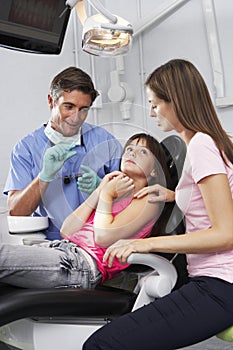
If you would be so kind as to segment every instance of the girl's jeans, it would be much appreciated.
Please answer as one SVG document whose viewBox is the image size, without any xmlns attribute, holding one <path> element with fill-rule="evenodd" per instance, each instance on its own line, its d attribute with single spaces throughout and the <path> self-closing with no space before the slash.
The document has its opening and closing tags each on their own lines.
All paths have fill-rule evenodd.
<svg viewBox="0 0 233 350">
<path fill-rule="evenodd" d="M 43 243 L 31 246 L 18 245 L 0 244 L 0 281 L 6 283 L 20 287 L 31 288 L 41 288 L 60 287 L 64 286 L 75 287 L 86 289 L 95 287 L 101 279 L 101 274 L 97 268 L 94 260 L 82 249 L 69 241 L 64 240 L 62 241 L 55 241 Z"/>
</svg>

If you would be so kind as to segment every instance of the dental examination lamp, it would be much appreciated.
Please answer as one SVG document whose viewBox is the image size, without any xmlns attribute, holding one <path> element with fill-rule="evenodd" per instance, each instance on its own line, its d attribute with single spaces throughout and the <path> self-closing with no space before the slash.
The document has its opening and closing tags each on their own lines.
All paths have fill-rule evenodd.
<svg viewBox="0 0 233 350">
<path fill-rule="evenodd" d="M 67 0 L 66 3 L 67 8 L 71 8 L 76 7 L 78 17 L 83 26 L 82 43 L 82 49 L 88 53 L 97 56 L 108 57 L 126 54 L 129 50 L 131 48 L 132 42 L 133 29 L 131 24 L 122 18 L 112 14 L 104 8 L 102 4 L 97 0 L 88 0 L 89 4 L 99 13 L 91 17 L 87 17 L 85 7 L 85 0 Z"/>
</svg>

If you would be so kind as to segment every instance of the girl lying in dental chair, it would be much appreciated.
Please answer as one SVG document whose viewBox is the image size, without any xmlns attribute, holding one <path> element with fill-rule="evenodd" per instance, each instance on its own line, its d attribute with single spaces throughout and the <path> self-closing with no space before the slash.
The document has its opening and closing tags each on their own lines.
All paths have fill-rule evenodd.
<svg viewBox="0 0 233 350">
<path fill-rule="evenodd" d="M 52 241 L 28 246 L 0 244 L 0 280 L 5 283 L 26 288 L 45 288 L 66 286 L 84 288 L 94 288 L 98 284 L 112 278 L 122 270 L 126 268 L 128 264 L 122 265 L 116 258 L 111 267 L 102 260 L 108 246 L 121 239 L 132 238 L 143 238 L 149 235 L 155 222 L 159 217 L 163 208 L 161 204 L 148 203 L 148 196 L 139 199 L 134 196 L 143 187 L 156 183 L 169 188 L 169 178 L 164 151 L 161 145 L 152 136 L 142 133 L 134 135 L 126 142 L 121 161 L 121 171 L 115 171 L 105 176 L 96 190 L 90 195 L 88 199 L 66 218 L 61 229 L 62 241 Z"/>
</svg>

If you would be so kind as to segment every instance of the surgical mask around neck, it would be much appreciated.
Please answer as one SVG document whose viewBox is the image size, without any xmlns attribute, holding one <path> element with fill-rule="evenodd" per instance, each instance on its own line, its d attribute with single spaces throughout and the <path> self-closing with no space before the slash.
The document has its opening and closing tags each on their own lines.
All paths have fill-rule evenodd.
<svg viewBox="0 0 233 350">
<path fill-rule="evenodd" d="M 51 122 L 49 121 L 44 130 L 45 135 L 46 135 L 51 142 L 56 145 L 56 144 L 63 143 L 69 144 L 80 145 L 81 143 L 81 128 L 78 133 L 78 134 L 71 136 L 64 136 L 60 133 L 55 130 L 51 127 Z"/>
</svg>

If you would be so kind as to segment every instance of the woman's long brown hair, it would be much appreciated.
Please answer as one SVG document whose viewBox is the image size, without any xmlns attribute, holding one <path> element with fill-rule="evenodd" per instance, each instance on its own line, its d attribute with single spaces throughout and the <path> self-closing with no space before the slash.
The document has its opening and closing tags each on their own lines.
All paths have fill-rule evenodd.
<svg viewBox="0 0 233 350">
<path fill-rule="evenodd" d="M 172 103 L 176 114 L 181 124 L 186 128 L 194 132 L 202 132 L 207 134 L 213 138 L 218 148 L 225 163 L 226 163 L 225 155 L 232 164 L 233 162 L 233 144 L 229 136 L 222 127 L 217 115 L 208 90 L 204 80 L 195 66 L 188 61 L 180 59 L 174 59 L 161 66 L 152 72 L 147 79 L 145 85 L 149 87 L 158 97 L 168 103 Z"/>
</svg>

